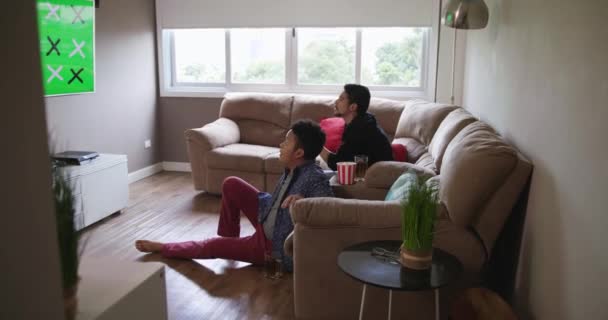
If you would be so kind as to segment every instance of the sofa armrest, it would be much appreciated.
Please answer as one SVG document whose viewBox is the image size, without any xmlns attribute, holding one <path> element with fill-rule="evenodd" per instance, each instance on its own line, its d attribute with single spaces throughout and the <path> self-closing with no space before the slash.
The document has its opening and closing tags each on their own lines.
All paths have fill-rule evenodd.
<svg viewBox="0 0 608 320">
<path fill-rule="evenodd" d="M 392 211 L 399 208 L 398 203 L 332 198 L 310 198 L 297 201 L 291 208 L 291 214 L 295 221 L 293 239 L 287 252 L 291 251 L 294 263 L 293 286 L 294 311 L 296 319 L 355 319 L 358 315 L 361 296 L 361 284 L 348 276 L 338 267 L 337 257 L 344 248 L 364 241 L 381 240 L 397 240 L 401 237 L 400 214 Z M 386 310 L 385 302 L 388 297 L 388 291 L 369 286 L 367 290 L 368 297 L 380 297 L 382 308 L 377 308 L 379 304 L 366 302 L 366 318 L 377 318 L 378 312 L 372 310 Z M 385 210 L 385 206 L 390 206 L 392 210 Z"/>
<path fill-rule="evenodd" d="M 302 199 L 294 203 L 290 211 L 294 224 L 300 223 L 310 227 L 319 227 L 323 228 L 332 227 L 357 227 L 372 228 L 401 227 L 401 216 L 400 212 L 401 208 L 399 201 L 377 201 L 350 199 L 330 198 L 309 198 L 307 199 Z"/>
<path fill-rule="evenodd" d="M 294 224 L 300 224 L 305 225 L 310 228 L 321 228 L 325 229 L 332 228 L 352 227 L 373 228 L 401 228 L 400 202 L 396 201 L 376 201 L 352 199 L 330 198 L 308 198 L 299 200 L 291 206 L 290 211 Z M 294 232 L 292 232 L 286 239 L 283 246 L 284 250 L 289 256 L 293 256 Z"/>
<path fill-rule="evenodd" d="M 435 176 L 434 172 L 426 168 L 407 162 L 386 161 L 382 161 L 373 164 L 367 171 L 365 177 L 365 183 L 367 187 L 383 189 L 390 189 L 390 188 L 400 175 L 409 170 L 413 170 L 419 175 L 424 175 L 430 177 Z"/>
<path fill-rule="evenodd" d="M 238 126 L 234 121 L 227 118 L 219 118 L 219 119 L 200 128 L 190 129 L 186 130 L 185 133 L 186 139 L 195 142 L 203 147 L 203 149 L 208 150 L 239 142 L 240 138 L 240 131 Z"/>
</svg>

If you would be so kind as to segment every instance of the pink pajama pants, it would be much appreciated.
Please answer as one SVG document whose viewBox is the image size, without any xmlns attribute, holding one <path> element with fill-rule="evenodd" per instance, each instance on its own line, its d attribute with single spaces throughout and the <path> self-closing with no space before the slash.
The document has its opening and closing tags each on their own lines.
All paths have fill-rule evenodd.
<svg viewBox="0 0 608 320">
<path fill-rule="evenodd" d="M 271 241 L 267 240 L 263 230 L 262 224 L 258 223 L 258 190 L 247 182 L 237 177 L 229 177 L 224 180 L 222 187 L 222 201 L 217 234 L 221 236 L 200 241 L 192 241 L 164 244 L 161 252 L 163 256 L 172 258 L 203 259 L 218 258 L 242 261 L 263 266 L 265 252 L 270 252 L 272 247 Z M 242 211 L 255 228 L 255 234 L 245 237 L 240 237 L 240 213 Z"/>
</svg>

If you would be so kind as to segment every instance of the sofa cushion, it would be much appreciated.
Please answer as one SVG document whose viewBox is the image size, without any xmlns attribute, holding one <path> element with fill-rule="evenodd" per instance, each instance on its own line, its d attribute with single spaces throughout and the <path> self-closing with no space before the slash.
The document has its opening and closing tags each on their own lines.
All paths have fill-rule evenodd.
<svg viewBox="0 0 608 320">
<path fill-rule="evenodd" d="M 413 138 L 397 138 L 392 141 L 393 144 L 400 144 L 404 145 L 407 151 L 407 160 L 405 161 L 412 163 L 416 163 L 421 156 L 427 151 L 427 147 L 419 142 Z"/>
<path fill-rule="evenodd" d="M 369 188 L 389 189 L 396 179 L 406 171 L 414 172 L 418 175 L 429 177 L 435 176 L 434 172 L 428 169 L 410 163 L 390 161 L 381 161 L 372 165 L 367 171 L 365 177 L 365 186 Z"/>
<path fill-rule="evenodd" d="M 391 146 L 394 161 L 402 162 L 406 162 L 407 160 L 407 150 L 405 146 L 401 144 L 396 143 L 392 143 Z"/>
<path fill-rule="evenodd" d="M 325 134 L 326 138 L 324 147 L 330 151 L 336 153 L 340 146 L 342 141 L 342 137 L 344 130 L 345 126 L 345 122 L 342 118 L 338 117 L 332 117 L 321 120 L 319 124 L 321 128 Z"/>
<path fill-rule="evenodd" d="M 266 94 L 256 93 L 231 93 L 226 95 L 221 104 L 219 116 L 228 118 L 234 120 L 241 120 L 245 119 L 252 120 L 257 120 L 271 123 L 283 128 L 288 128 L 290 125 L 291 106 L 293 98 L 289 95 Z"/>
<path fill-rule="evenodd" d="M 279 155 L 280 155 L 279 151 L 274 153 L 270 154 L 265 158 L 264 163 L 264 171 L 265 173 L 276 174 L 283 174 L 285 167 L 279 160 Z"/>
<path fill-rule="evenodd" d="M 409 100 L 401 114 L 395 134 L 395 138 L 413 138 L 427 146 L 431 141 L 435 132 L 444 118 L 452 111 L 458 107 L 455 106 L 428 102 L 420 100 Z"/>
<path fill-rule="evenodd" d="M 376 118 L 379 125 L 385 132 L 389 136 L 389 140 L 395 136 L 396 129 L 402 112 L 405 107 L 405 102 L 393 100 L 377 98 L 372 98 L 370 101 L 370 105 L 368 109 L 368 112 L 373 114 Z"/>
<path fill-rule="evenodd" d="M 228 118 L 234 121 L 238 124 L 240 131 L 240 143 L 261 145 L 275 147 L 282 141 L 290 125 L 291 108 L 293 97 L 289 95 L 268 94 L 254 93 L 232 93 L 226 95 L 222 103 L 220 110 L 220 117 Z"/>
<path fill-rule="evenodd" d="M 407 197 L 410 192 L 410 190 L 415 183 L 417 183 L 417 179 L 418 179 L 416 174 L 412 172 L 405 172 L 395 181 L 389 190 L 385 197 L 385 201 L 399 200 L 400 201 Z"/>
<path fill-rule="evenodd" d="M 280 127 L 274 124 L 267 122 L 255 120 L 236 120 L 240 133 L 240 143 L 273 147 L 278 147 L 280 143 L 284 141 L 286 135 L 289 129 Z"/>
<path fill-rule="evenodd" d="M 474 222 L 479 211 L 485 203 L 504 182 L 516 166 L 518 160 L 516 152 L 512 147 L 508 145 L 486 124 L 476 121 L 463 128 L 448 145 L 444 155 L 440 184 L 440 200 L 446 205 L 451 220 L 457 225 L 466 226 Z"/>
<path fill-rule="evenodd" d="M 436 165 L 435 167 L 435 162 L 433 158 L 429 152 L 425 152 L 422 156 L 419 157 L 415 164 L 421 167 L 427 168 L 428 169 L 436 173 L 438 172 Z"/>
<path fill-rule="evenodd" d="M 457 133 L 470 123 L 476 121 L 476 118 L 463 108 L 458 108 L 447 115 L 438 128 L 431 141 L 428 148 L 429 152 L 433 157 L 436 168 L 440 171 L 444 153 L 447 146 Z"/>
<path fill-rule="evenodd" d="M 332 117 L 334 116 L 334 106 L 335 98 L 317 96 L 303 95 L 295 95 L 294 97 L 292 111 L 290 121 L 290 125 L 301 119 L 310 119 L 317 122 L 321 121 L 321 119 Z"/>
<path fill-rule="evenodd" d="M 279 151 L 278 148 L 256 145 L 238 143 L 229 145 L 211 150 L 206 155 L 206 159 L 207 163 L 210 168 L 235 170 L 258 173 L 264 172 L 264 162 L 268 156 Z"/>
</svg>

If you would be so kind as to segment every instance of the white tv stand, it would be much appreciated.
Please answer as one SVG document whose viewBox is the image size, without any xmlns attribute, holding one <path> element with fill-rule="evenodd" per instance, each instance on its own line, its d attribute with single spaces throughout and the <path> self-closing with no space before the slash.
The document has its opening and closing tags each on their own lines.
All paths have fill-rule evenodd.
<svg viewBox="0 0 608 320">
<path fill-rule="evenodd" d="M 128 180 L 127 155 L 101 154 L 86 164 L 65 166 L 60 168 L 66 175 L 69 182 L 74 186 L 75 208 L 75 229 L 79 230 L 96 222 L 114 213 L 123 209 L 127 206 L 128 198 Z"/>
</svg>

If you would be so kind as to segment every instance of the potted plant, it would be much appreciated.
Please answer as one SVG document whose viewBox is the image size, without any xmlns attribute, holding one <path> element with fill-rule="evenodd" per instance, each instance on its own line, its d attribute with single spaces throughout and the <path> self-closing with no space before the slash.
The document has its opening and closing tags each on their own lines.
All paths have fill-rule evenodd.
<svg viewBox="0 0 608 320">
<path fill-rule="evenodd" d="M 65 311 L 66 319 L 74 319 L 77 307 L 77 298 L 76 293 L 79 279 L 78 274 L 79 257 L 78 250 L 78 235 L 75 229 L 74 222 L 74 217 L 75 211 L 74 206 L 73 187 L 68 179 L 57 164 L 53 163 L 52 168 L 52 186 L 55 209 L 56 222 L 59 248 Z"/>
<path fill-rule="evenodd" d="M 432 261 L 432 246 L 438 201 L 438 193 L 439 187 L 435 180 L 429 181 L 427 177 L 419 176 L 413 173 L 408 173 L 409 177 L 409 181 L 408 191 L 405 195 L 401 203 L 402 215 L 402 238 L 403 242 L 400 251 L 400 261 L 402 265 L 411 269 L 421 270 L 425 270 L 431 267 Z"/>
</svg>

